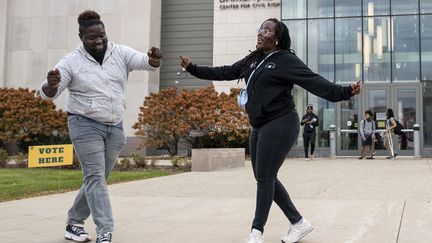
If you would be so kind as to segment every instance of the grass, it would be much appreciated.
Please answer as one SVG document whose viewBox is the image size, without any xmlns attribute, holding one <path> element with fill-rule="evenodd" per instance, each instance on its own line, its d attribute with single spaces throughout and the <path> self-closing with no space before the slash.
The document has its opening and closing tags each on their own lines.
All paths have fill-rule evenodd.
<svg viewBox="0 0 432 243">
<path fill-rule="evenodd" d="M 83 184 L 82 173 L 80 170 L 73 170 L 54 168 L 35 168 L 31 169 L 25 168 L 0 168 L 0 202 L 31 197 L 65 192 L 78 189 Z M 150 178 L 170 175 L 178 173 L 180 172 L 165 170 L 143 170 L 139 171 L 113 171 L 108 179 L 108 183 L 111 184 Z"/>
</svg>

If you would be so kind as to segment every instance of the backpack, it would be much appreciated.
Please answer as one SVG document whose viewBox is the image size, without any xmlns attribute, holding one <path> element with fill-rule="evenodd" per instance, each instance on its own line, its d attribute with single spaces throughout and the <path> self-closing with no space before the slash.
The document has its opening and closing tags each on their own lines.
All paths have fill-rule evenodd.
<svg viewBox="0 0 432 243">
<path fill-rule="evenodd" d="M 394 129 L 394 133 L 397 135 L 402 135 L 404 132 L 401 130 L 404 129 L 403 125 L 397 120 L 395 118 L 396 125 L 397 125 Z"/>
</svg>

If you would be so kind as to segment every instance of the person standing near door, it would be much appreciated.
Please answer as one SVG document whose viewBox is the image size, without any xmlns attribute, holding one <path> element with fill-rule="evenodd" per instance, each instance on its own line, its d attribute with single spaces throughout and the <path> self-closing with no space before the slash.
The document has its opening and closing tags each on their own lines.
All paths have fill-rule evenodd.
<svg viewBox="0 0 432 243">
<path fill-rule="evenodd" d="M 396 119 L 395 121 L 393 109 L 388 108 L 386 114 L 386 129 L 384 133 L 384 146 L 386 147 L 388 155 L 385 159 L 395 159 L 397 155 L 396 148 L 399 146 L 394 146 L 395 140 L 395 135 L 394 130 L 397 126 Z"/>
<path fill-rule="evenodd" d="M 359 130 L 359 131 L 361 138 L 362 145 L 361 150 L 361 155 L 358 159 L 363 159 L 365 156 L 367 150 L 368 153 L 370 155 L 365 158 L 367 159 L 373 159 L 372 148 L 373 141 L 375 140 L 375 130 L 376 128 L 375 123 L 372 117 L 373 116 L 372 112 L 368 110 L 368 111 L 365 112 L 365 118 L 360 121 Z"/>
<path fill-rule="evenodd" d="M 305 160 L 309 160 L 314 158 L 314 154 L 316 137 L 316 127 L 319 126 L 319 122 L 318 117 L 317 115 L 313 113 L 313 106 L 308 104 L 307 108 L 306 113 L 303 117 L 301 123 L 302 126 L 304 126 L 303 138 L 304 144 Z M 311 147 L 310 158 L 309 156 L 309 143 Z"/>
</svg>

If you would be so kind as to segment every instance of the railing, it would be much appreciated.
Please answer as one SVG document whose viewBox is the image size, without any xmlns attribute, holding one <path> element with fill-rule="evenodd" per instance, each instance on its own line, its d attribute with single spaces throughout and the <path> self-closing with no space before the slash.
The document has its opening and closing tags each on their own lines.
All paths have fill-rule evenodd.
<svg viewBox="0 0 432 243">
<path fill-rule="evenodd" d="M 420 125 L 415 123 L 412 129 L 402 129 L 403 132 L 413 132 L 414 134 L 414 158 L 421 158 L 420 149 Z M 331 126 L 330 124 L 330 157 L 335 159 L 336 155 L 336 127 L 333 123 Z M 340 129 L 340 132 L 349 133 L 358 133 L 358 130 L 354 129 Z M 377 134 L 378 133 L 383 132 L 386 130 L 384 129 L 376 129 Z"/>
</svg>

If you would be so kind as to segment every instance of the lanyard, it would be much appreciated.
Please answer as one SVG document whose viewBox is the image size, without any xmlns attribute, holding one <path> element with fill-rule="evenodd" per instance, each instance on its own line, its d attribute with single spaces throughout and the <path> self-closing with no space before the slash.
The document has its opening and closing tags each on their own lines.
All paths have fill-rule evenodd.
<svg viewBox="0 0 432 243">
<path fill-rule="evenodd" d="M 267 59 L 273 54 L 279 51 L 275 51 L 271 53 L 264 58 L 252 72 L 249 77 L 247 82 L 245 90 L 246 89 L 247 89 L 248 86 L 251 80 L 251 79 L 255 72 L 266 60 Z"/>
</svg>

